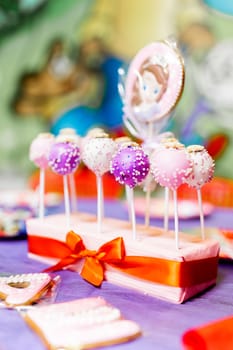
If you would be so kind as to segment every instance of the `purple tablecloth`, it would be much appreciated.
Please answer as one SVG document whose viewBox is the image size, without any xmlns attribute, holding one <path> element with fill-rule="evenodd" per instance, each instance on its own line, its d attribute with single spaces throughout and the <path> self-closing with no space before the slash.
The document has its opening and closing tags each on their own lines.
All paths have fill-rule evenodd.
<svg viewBox="0 0 233 350">
<path fill-rule="evenodd" d="M 143 332 L 143 336 L 134 341 L 104 349 L 127 350 L 151 349 L 168 350 L 176 350 L 181 349 L 181 336 L 188 328 L 198 326 L 210 321 L 233 314 L 232 306 L 233 302 L 233 264 L 229 262 L 220 262 L 217 285 L 199 296 L 180 305 L 173 304 L 104 282 L 101 288 L 96 288 L 81 279 L 77 273 L 66 271 L 58 272 L 62 279 L 56 301 L 66 301 L 89 296 L 101 296 L 115 306 L 119 307 L 125 317 L 139 323 Z M 45 350 L 43 343 L 31 330 L 15 310 L 0 309 L 0 350 Z M 35 272 L 41 271 L 46 265 L 27 258 L 27 243 L 25 239 L 16 241 L 0 241 L 0 272 L 20 273 Z M 232 211 L 217 209 L 206 221 L 207 226 L 217 225 L 228 228 L 233 228 L 233 218 Z M 127 212 L 122 204 L 114 202 L 106 202 L 106 215 L 122 218 L 127 218 Z M 79 209 L 83 211 L 96 212 L 96 202 L 88 200 L 79 202 Z M 199 220 L 180 221 L 180 228 L 186 228 L 192 226 L 198 226 Z M 154 220 L 153 224 L 162 225 L 162 220 Z"/>
</svg>

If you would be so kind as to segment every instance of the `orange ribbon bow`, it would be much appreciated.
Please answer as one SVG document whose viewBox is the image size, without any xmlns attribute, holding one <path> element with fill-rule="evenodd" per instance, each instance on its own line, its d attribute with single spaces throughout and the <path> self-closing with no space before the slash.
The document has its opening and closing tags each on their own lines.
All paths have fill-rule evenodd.
<svg viewBox="0 0 233 350">
<path fill-rule="evenodd" d="M 211 281 L 216 280 L 218 260 L 218 256 L 188 261 L 179 261 L 147 256 L 127 256 L 125 250 L 123 238 L 119 237 L 112 240 L 102 245 L 97 251 L 93 250 L 87 250 L 80 236 L 72 231 L 69 231 L 66 237 L 66 242 L 61 241 L 48 237 L 28 235 L 28 244 L 29 252 L 36 255 L 52 258 L 61 259 L 58 263 L 44 271 L 55 271 L 66 268 L 82 259 L 83 265 L 80 274 L 86 280 L 96 286 L 100 286 L 104 278 L 104 272 L 106 265 L 110 265 L 114 269 L 129 276 L 146 281 L 154 283 L 159 283 L 170 286 L 185 288 L 191 287 L 207 281 Z"/>
<path fill-rule="evenodd" d="M 98 251 L 86 249 L 80 236 L 72 231 L 69 231 L 66 237 L 67 256 L 61 258 L 61 259 L 58 263 L 50 267 L 44 271 L 49 272 L 60 270 L 66 267 L 76 263 L 79 259 L 84 259 L 84 263 L 80 274 L 84 279 L 96 286 L 100 286 L 104 278 L 104 263 L 116 263 L 122 261 L 125 256 L 125 250 L 123 240 L 121 237 L 115 239 L 106 243 L 99 248 Z"/>
</svg>

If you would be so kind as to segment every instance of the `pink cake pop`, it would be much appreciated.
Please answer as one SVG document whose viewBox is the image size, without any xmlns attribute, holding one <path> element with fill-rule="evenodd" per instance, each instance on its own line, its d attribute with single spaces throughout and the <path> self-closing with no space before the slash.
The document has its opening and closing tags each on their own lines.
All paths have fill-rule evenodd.
<svg viewBox="0 0 233 350">
<path fill-rule="evenodd" d="M 67 221 L 67 225 L 69 228 L 70 215 L 69 194 L 68 190 L 67 175 L 73 173 L 77 168 L 81 160 L 79 148 L 76 143 L 68 142 L 57 142 L 52 145 L 49 156 L 49 164 L 51 168 L 54 172 L 58 174 L 63 175 L 64 187 L 64 193 L 65 205 Z"/>
<path fill-rule="evenodd" d="M 187 147 L 188 157 L 192 161 L 193 167 L 192 171 L 186 180 L 186 183 L 191 187 L 195 188 L 197 191 L 198 200 L 200 211 L 200 218 L 202 238 L 205 239 L 204 228 L 204 219 L 202 201 L 201 191 L 201 187 L 212 179 L 214 172 L 214 162 L 210 155 L 204 147 L 199 145 L 192 145 Z"/>
<path fill-rule="evenodd" d="M 136 226 L 135 213 L 133 199 L 133 188 L 141 183 L 145 179 L 149 172 L 150 167 L 149 160 L 147 155 L 142 148 L 135 143 L 131 142 L 127 142 L 129 143 L 122 144 L 112 159 L 110 167 L 110 171 L 114 176 L 117 182 L 126 186 L 127 195 L 128 203 L 130 209 L 129 211 L 132 224 L 133 238 L 136 238 Z"/>
<path fill-rule="evenodd" d="M 192 170 L 192 163 L 189 159 L 186 151 L 183 145 L 177 142 L 173 142 L 169 143 L 164 143 L 164 147 L 162 147 L 155 151 L 151 157 L 151 167 L 152 173 L 155 179 L 160 185 L 173 191 L 174 201 L 174 207 L 175 231 L 176 247 L 179 248 L 178 231 L 178 219 L 177 196 L 177 189 L 181 184 L 185 182 Z"/>
<path fill-rule="evenodd" d="M 29 159 L 34 162 L 35 165 L 40 168 L 39 192 L 39 217 L 42 219 L 44 216 L 44 198 L 45 176 L 45 170 L 48 166 L 48 159 L 50 150 L 54 142 L 54 136 L 50 133 L 40 133 L 32 142 L 30 146 L 29 155 Z"/>
<path fill-rule="evenodd" d="M 112 156 L 116 149 L 116 144 L 102 129 L 96 129 L 86 137 L 82 144 L 82 159 L 85 165 L 91 170 L 95 173 L 97 181 L 97 207 L 98 229 L 100 233 L 101 229 L 102 220 L 104 215 L 103 194 L 103 189 L 102 178 L 103 174 L 109 171 L 110 167 L 110 161 Z"/>
</svg>

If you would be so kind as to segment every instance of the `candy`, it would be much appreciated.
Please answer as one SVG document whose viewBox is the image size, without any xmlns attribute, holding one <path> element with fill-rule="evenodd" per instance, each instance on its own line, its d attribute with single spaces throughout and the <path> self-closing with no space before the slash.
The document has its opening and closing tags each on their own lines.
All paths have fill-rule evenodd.
<svg viewBox="0 0 233 350">
<path fill-rule="evenodd" d="M 175 191 L 181 184 L 185 182 L 192 170 L 192 162 L 190 161 L 184 148 L 181 144 L 173 142 L 167 145 L 163 148 L 159 148 L 157 152 L 156 150 L 151 157 L 151 170 L 156 182 L 157 182 L 162 186 L 167 187 Z"/>
<path fill-rule="evenodd" d="M 52 134 L 48 133 L 40 133 L 32 142 L 30 146 L 29 155 L 29 159 L 34 162 L 37 167 L 44 169 L 48 167 L 48 159 L 51 147 L 53 145 L 54 141 L 54 137 Z"/>
<path fill-rule="evenodd" d="M 211 180 L 213 176 L 214 172 L 214 162 L 212 158 L 203 146 L 197 145 L 193 145 L 188 147 L 187 146 L 188 156 L 190 160 L 191 160 L 193 165 L 193 169 L 192 171 L 186 180 L 187 184 L 191 187 L 198 189 L 200 189 L 203 185 Z"/>
<path fill-rule="evenodd" d="M 101 176 L 108 171 L 109 171 L 111 158 L 116 149 L 116 145 L 114 141 L 105 134 L 99 134 L 100 136 L 88 139 L 83 145 L 82 152 L 82 157 L 83 161 L 88 168 L 94 172 L 97 176 Z"/>
<path fill-rule="evenodd" d="M 110 172 L 114 175 L 116 180 L 121 184 L 127 185 L 131 188 L 133 188 L 142 182 L 146 177 L 149 172 L 150 166 L 148 157 L 143 150 L 143 149 L 136 144 L 132 143 L 127 143 L 122 145 L 112 159 L 110 167 Z"/>
<path fill-rule="evenodd" d="M 53 171 L 61 175 L 66 175 L 71 173 L 75 171 L 81 160 L 80 155 L 79 147 L 74 143 L 68 142 L 58 142 L 53 144 L 50 151 L 49 158 L 49 164 Z"/>
</svg>

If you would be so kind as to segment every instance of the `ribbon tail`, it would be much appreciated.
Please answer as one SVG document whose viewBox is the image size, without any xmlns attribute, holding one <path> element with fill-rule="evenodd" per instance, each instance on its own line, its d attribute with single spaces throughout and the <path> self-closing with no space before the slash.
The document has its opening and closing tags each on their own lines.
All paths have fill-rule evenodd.
<svg viewBox="0 0 233 350">
<path fill-rule="evenodd" d="M 56 264 L 43 270 L 45 272 L 52 272 L 56 271 L 61 270 L 64 268 L 69 266 L 70 265 L 74 264 L 77 260 L 78 259 L 73 257 L 67 256 L 69 257 L 66 257 L 62 259 Z"/>
<path fill-rule="evenodd" d="M 93 257 L 87 257 L 85 260 L 81 273 L 80 273 L 83 278 L 90 283 L 98 287 L 99 286 L 101 285 L 104 278 L 104 269 L 103 265 L 100 261 Z"/>
</svg>

